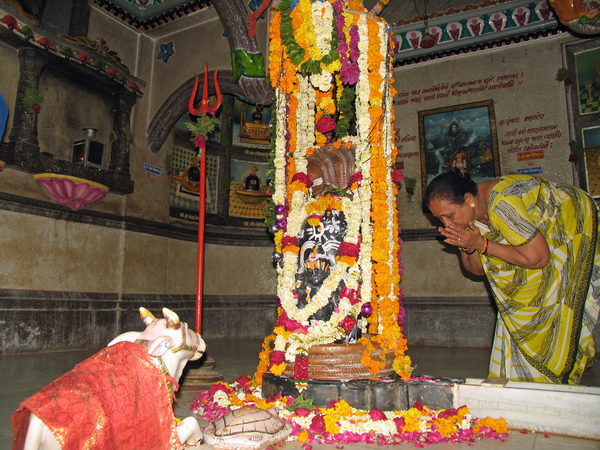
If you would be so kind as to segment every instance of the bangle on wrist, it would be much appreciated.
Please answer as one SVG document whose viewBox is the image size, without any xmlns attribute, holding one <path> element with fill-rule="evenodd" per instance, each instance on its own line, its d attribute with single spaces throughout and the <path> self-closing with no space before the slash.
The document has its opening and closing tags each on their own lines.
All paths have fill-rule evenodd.
<svg viewBox="0 0 600 450">
<path fill-rule="evenodd" d="M 472 249 L 474 250 L 468 251 L 465 250 L 465 252 L 467 255 L 471 255 L 476 252 L 476 249 Z"/>
<path fill-rule="evenodd" d="M 489 246 L 489 242 L 488 238 L 484 238 L 485 240 L 485 244 L 483 250 L 480 250 L 479 253 L 482 254 L 487 254 Z"/>
</svg>

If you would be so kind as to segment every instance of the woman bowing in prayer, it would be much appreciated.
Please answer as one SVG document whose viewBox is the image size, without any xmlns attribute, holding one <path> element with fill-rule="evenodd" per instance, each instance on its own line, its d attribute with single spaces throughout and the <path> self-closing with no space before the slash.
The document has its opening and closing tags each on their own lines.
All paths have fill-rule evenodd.
<svg viewBox="0 0 600 450">
<path fill-rule="evenodd" d="M 570 185 L 554 183 L 529 175 L 510 175 L 476 184 L 465 171 L 453 169 L 438 176 L 428 185 L 423 201 L 433 214 L 444 223 L 439 229 L 446 243 L 459 247 L 462 263 L 467 270 L 477 275 L 485 275 L 490 283 L 499 312 L 490 364 L 490 376 L 526 381 L 579 384 L 585 368 L 593 364 L 596 353 L 593 330 L 598 319 L 600 302 L 600 244 L 598 240 L 598 212 L 595 203 L 585 192 Z"/>
</svg>

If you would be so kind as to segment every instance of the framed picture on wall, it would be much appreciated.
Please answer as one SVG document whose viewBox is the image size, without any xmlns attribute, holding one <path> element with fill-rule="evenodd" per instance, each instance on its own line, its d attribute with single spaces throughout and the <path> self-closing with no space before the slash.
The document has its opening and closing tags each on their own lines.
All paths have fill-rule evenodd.
<svg viewBox="0 0 600 450">
<path fill-rule="evenodd" d="M 598 200 L 600 199 L 600 171 L 598 158 L 600 150 L 599 130 L 600 118 L 600 37 L 579 41 L 563 44 L 563 68 L 567 69 L 568 79 L 571 83 L 565 82 L 565 91 L 567 99 L 570 134 L 574 139 L 575 143 L 585 149 L 585 157 L 577 160 L 573 165 L 573 177 L 575 185 L 587 191 Z"/>
<path fill-rule="evenodd" d="M 231 158 L 231 167 L 229 205 L 229 213 L 230 217 L 239 217 L 249 219 L 260 219 L 264 220 L 266 216 L 265 208 L 267 201 L 270 197 L 268 190 L 269 186 L 266 174 L 270 164 Z"/>
<path fill-rule="evenodd" d="M 581 52 L 575 54 L 575 58 L 579 111 L 580 114 L 588 114 L 600 111 L 600 48 L 596 48 Z"/>
<path fill-rule="evenodd" d="M 494 178 L 500 175 L 500 170 L 496 124 L 494 109 L 492 100 L 440 108 L 418 112 L 422 184 L 423 191 L 436 176 L 452 168 L 457 168 L 467 171 L 475 182 L 479 182 Z"/>
<path fill-rule="evenodd" d="M 236 97 L 234 101 L 233 145 L 250 148 L 269 149 L 270 139 L 270 130 L 271 112 L 270 107 L 262 105 L 256 105 L 243 102 Z"/>
<path fill-rule="evenodd" d="M 587 190 L 590 195 L 596 198 L 600 198 L 600 126 L 582 129 L 585 152 L 585 159 L 587 178 L 588 188 Z"/>
<path fill-rule="evenodd" d="M 174 145 L 171 156 L 171 184 L 170 207 L 171 216 L 180 220 L 197 223 L 199 210 L 200 174 L 197 150 L 193 148 L 189 145 Z M 218 182 L 220 160 L 219 156 L 206 154 L 205 189 L 205 214 L 218 214 L 219 189 Z"/>
</svg>

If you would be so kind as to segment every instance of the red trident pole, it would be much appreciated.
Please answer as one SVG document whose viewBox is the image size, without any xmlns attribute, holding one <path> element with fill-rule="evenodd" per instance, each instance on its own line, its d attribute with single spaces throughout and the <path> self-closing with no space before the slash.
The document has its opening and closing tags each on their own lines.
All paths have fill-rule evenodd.
<svg viewBox="0 0 600 450">
<path fill-rule="evenodd" d="M 205 186 L 205 171 L 206 161 L 205 154 L 206 152 L 205 139 L 202 135 L 203 147 L 199 148 L 199 149 L 202 154 L 200 158 L 200 172 L 199 209 L 198 243 L 198 266 L 196 292 L 196 324 L 195 329 L 196 333 L 201 334 L 202 316 L 203 275 L 204 269 L 204 245 L 205 223 L 205 195 L 206 191 Z"/>
<path fill-rule="evenodd" d="M 200 177 L 199 200 L 198 252 L 198 266 L 196 292 L 196 322 L 195 331 L 201 335 L 202 317 L 203 275 L 204 269 L 204 245 L 205 223 L 205 213 L 206 177 L 205 173 L 206 167 L 206 137 L 202 135 L 198 135 L 194 141 L 194 145 L 199 149 L 200 157 Z M 217 97 L 217 101 L 213 107 L 209 107 L 207 71 L 207 63 L 205 60 L 205 70 L 203 84 L 203 93 L 200 108 L 196 110 L 193 106 L 198 86 L 198 78 L 196 74 L 195 78 L 195 82 L 192 94 L 189 101 L 189 110 L 191 114 L 198 116 L 198 121 L 205 119 L 209 113 L 214 116 L 221 103 L 221 93 L 218 84 L 217 77 L 218 69 L 214 73 L 214 84 Z"/>
</svg>

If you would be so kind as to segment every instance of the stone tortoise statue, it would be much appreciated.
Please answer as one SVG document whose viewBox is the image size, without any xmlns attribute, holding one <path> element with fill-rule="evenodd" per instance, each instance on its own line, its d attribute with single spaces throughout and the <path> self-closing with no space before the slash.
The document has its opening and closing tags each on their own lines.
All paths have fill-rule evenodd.
<svg viewBox="0 0 600 450">
<path fill-rule="evenodd" d="M 264 450 L 284 442 L 292 431 L 291 425 L 279 419 L 274 408 L 264 410 L 254 407 L 246 407 L 233 410 L 214 422 L 203 430 L 204 442 L 214 450 Z"/>
<path fill-rule="evenodd" d="M 172 403 L 174 391 L 178 389 L 178 381 L 188 360 L 196 360 L 203 356 L 206 346 L 200 335 L 189 329 L 173 311 L 163 308 L 163 319 L 158 319 L 144 308 L 140 308 L 140 315 L 146 327 L 144 331 L 124 333 L 111 341 L 107 347 L 78 365 L 72 370 L 51 383 L 36 394 L 23 402 L 11 418 L 14 435 L 13 450 L 60 450 L 75 449 L 130 450 L 138 448 L 162 450 L 181 449 L 184 443 L 195 444 L 201 440 L 202 432 L 195 417 L 189 417 L 177 424 L 173 414 Z"/>
</svg>

